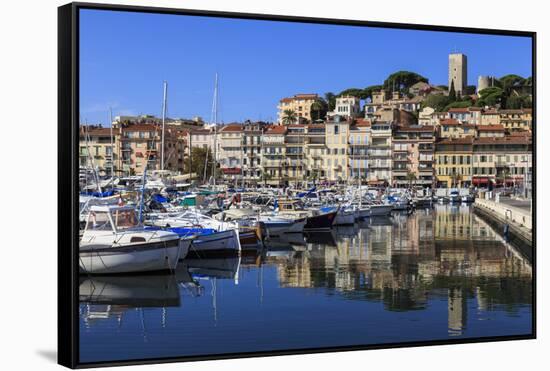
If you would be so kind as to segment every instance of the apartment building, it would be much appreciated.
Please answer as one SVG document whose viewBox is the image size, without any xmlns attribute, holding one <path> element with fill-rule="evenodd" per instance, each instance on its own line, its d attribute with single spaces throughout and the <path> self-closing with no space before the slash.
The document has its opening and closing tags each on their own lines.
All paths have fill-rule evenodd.
<svg viewBox="0 0 550 371">
<path fill-rule="evenodd" d="M 81 126 L 79 136 L 79 166 L 84 167 L 92 167 L 98 169 L 101 175 L 111 175 L 111 168 L 114 176 L 120 172 L 119 156 L 120 152 L 118 144 L 119 138 L 119 130 L 115 129 L 89 126 Z"/>
<path fill-rule="evenodd" d="M 338 116 L 333 119 L 325 123 L 326 131 L 325 130 L 326 139 L 326 153 L 325 160 L 326 178 L 330 181 L 340 181 L 348 179 L 349 175 L 348 160 L 348 138 L 351 121 L 345 120 Z"/>
<path fill-rule="evenodd" d="M 243 161 L 242 165 L 243 171 L 243 176 L 245 181 L 250 184 L 257 183 L 261 176 L 261 149 L 262 143 L 261 138 L 264 128 L 264 124 L 259 122 L 251 123 L 253 122 L 248 122 L 243 125 L 242 140 Z"/>
<path fill-rule="evenodd" d="M 378 121 L 371 122 L 371 134 L 370 145 L 367 150 L 368 156 L 368 182 L 372 185 L 387 185 L 391 184 L 392 174 L 392 152 L 391 148 L 392 144 L 392 125 L 390 122 Z"/>
<path fill-rule="evenodd" d="M 306 174 L 306 166 L 307 160 L 305 157 L 306 125 L 302 124 L 294 124 L 292 125 L 287 125 L 287 130 L 285 138 L 285 154 L 286 156 L 284 164 L 284 172 L 285 176 L 289 181 L 296 182 L 301 182 L 305 180 Z"/>
<path fill-rule="evenodd" d="M 508 110 L 500 110 L 498 111 L 500 118 L 500 123 L 504 128 L 510 132 L 515 131 L 531 131 L 532 125 L 532 109 L 510 109 Z"/>
<path fill-rule="evenodd" d="M 349 138 L 348 162 L 350 165 L 350 177 L 354 179 L 358 179 L 362 182 L 368 178 L 368 151 L 371 133 L 371 120 L 359 119 L 350 127 Z"/>
<path fill-rule="evenodd" d="M 431 187 L 434 182 L 434 154 L 435 130 L 434 126 L 418 125 L 412 126 L 395 126 L 392 139 L 392 180 L 391 184 L 395 187 L 406 187 L 413 185 L 427 187 Z"/>
<path fill-rule="evenodd" d="M 325 158 L 327 152 L 326 139 L 326 128 L 324 124 L 311 124 L 306 126 L 305 159 L 306 157 L 306 179 L 315 181 L 323 179 L 326 177 L 326 170 L 324 166 L 325 162 L 324 158 Z"/>
<path fill-rule="evenodd" d="M 303 119 L 307 121 L 311 121 L 311 105 L 320 98 L 317 94 L 297 94 L 291 97 L 282 98 L 279 102 L 278 109 L 278 123 L 281 124 L 283 123 L 283 118 L 285 115 L 285 111 L 290 110 L 294 112 L 299 120 Z"/>
<path fill-rule="evenodd" d="M 476 127 L 477 135 L 477 137 L 483 138 L 484 137 L 504 137 L 505 135 L 505 129 L 503 125 L 480 125 Z"/>
<path fill-rule="evenodd" d="M 195 129 L 190 132 L 190 146 L 204 148 L 208 148 L 213 152 L 215 139 L 214 131 L 210 129 Z"/>
<path fill-rule="evenodd" d="M 373 92 L 373 96 L 371 102 L 365 104 L 365 113 L 366 117 L 373 114 L 383 108 L 391 108 L 411 112 L 415 112 L 420 110 L 422 101 L 426 98 L 422 96 L 415 96 L 411 98 L 403 97 L 400 92 L 393 92 L 390 99 L 384 91 Z"/>
<path fill-rule="evenodd" d="M 474 141 L 473 148 L 473 157 L 472 184 L 476 186 L 486 186 L 490 184 L 496 185 L 517 186 L 522 186 L 525 179 L 529 180 L 532 167 L 532 137 L 526 136 L 515 135 L 517 136 L 478 138 Z"/>
<path fill-rule="evenodd" d="M 464 138 L 450 138 L 444 139 L 436 143 L 435 166 L 436 186 L 445 188 L 458 187 L 469 187 L 472 183 L 473 143 L 475 139 L 472 137 Z"/>
<path fill-rule="evenodd" d="M 439 138 L 454 138 L 475 137 L 477 133 L 475 125 L 463 123 L 459 122 L 458 119 L 450 118 L 441 120 L 437 127 L 438 133 Z"/>
<path fill-rule="evenodd" d="M 187 151 L 186 131 L 173 127 L 166 127 L 164 135 L 164 168 L 162 168 L 162 130 L 160 126 L 152 124 L 129 124 L 120 127 L 120 139 L 119 143 L 121 155 L 119 159 L 119 167 L 124 174 L 139 174 L 143 172 L 147 166 L 147 170 L 168 170 L 176 172 L 183 171 L 184 161 Z"/>
<path fill-rule="evenodd" d="M 286 156 L 285 141 L 287 130 L 286 126 L 277 125 L 269 127 L 266 129 L 261 138 L 262 143 L 261 158 L 261 168 L 263 173 L 263 177 L 266 184 L 277 185 L 282 185 L 287 180 L 285 170 L 286 170 L 285 163 Z"/>
<path fill-rule="evenodd" d="M 217 141 L 218 149 L 217 154 L 215 151 L 216 160 L 220 166 L 220 170 L 225 180 L 232 180 L 241 179 L 243 169 L 244 157 L 242 148 L 243 136 L 243 126 L 239 124 L 232 124 L 221 127 L 217 131 Z"/>
</svg>

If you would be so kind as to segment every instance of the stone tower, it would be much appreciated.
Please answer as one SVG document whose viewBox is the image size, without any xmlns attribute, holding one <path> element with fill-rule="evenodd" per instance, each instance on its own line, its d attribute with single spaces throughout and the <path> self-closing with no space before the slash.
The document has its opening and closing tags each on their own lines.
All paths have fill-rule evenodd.
<svg viewBox="0 0 550 371">
<path fill-rule="evenodd" d="M 448 80 L 449 90 L 450 90 L 452 81 L 454 84 L 455 93 L 463 95 L 466 94 L 467 86 L 467 59 L 466 55 L 459 53 L 453 53 L 449 55 L 449 73 Z"/>
</svg>

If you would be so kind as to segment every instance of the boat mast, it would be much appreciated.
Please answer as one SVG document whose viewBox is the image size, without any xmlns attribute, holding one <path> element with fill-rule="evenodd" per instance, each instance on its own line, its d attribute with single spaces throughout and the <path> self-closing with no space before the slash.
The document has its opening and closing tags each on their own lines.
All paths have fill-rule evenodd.
<svg viewBox="0 0 550 371">
<path fill-rule="evenodd" d="M 162 124 L 161 145 L 161 170 L 164 170 L 164 159 L 165 137 L 165 121 L 166 113 L 167 91 L 167 81 L 163 81 L 163 99 L 162 120 Z"/>
<path fill-rule="evenodd" d="M 113 129 L 112 124 L 113 126 L 112 113 L 112 109 L 113 108 L 109 107 L 109 111 L 110 129 L 110 137 L 111 157 L 111 178 L 115 177 L 114 176 L 114 152 L 113 133 Z"/>
<path fill-rule="evenodd" d="M 218 100 L 218 74 L 216 71 L 215 78 L 215 82 L 213 102 L 212 109 L 212 119 L 214 127 L 214 156 L 212 166 L 213 185 L 216 186 L 216 166 L 218 157 L 217 142 L 217 122 Z"/>
</svg>

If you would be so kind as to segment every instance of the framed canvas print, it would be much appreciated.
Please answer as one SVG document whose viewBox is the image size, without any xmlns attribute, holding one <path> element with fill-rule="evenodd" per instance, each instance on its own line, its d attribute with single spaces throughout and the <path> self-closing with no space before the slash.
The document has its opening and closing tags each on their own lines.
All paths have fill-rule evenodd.
<svg viewBox="0 0 550 371">
<path fill-rule="evenodd" d="M 534 32 L 453 27 L 79 3 L 59 7 L 59 182 L 58 236 L 59 274 L 59 363 L 70 368 L 431 345 L 535 338 L 535 199 L 536 77 Z"/>
</svg>

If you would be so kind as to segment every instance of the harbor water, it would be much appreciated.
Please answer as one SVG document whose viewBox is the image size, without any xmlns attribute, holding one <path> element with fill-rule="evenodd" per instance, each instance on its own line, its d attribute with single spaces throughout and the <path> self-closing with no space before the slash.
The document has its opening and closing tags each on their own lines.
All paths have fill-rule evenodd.
<svg viewBox="0 0 550 371">
<path fill-rule="evenodd" d="M 267 241 L 264 248 L 238 257 L 187 259 L 180 263 L 175 275 L 80 276 L 80 362 L 90 362 L 207 355 L 348 346 L 530 334 L 532 330 L 532 267 L 528 247 L 511 245 L 473 212 L 471 206 L 446 204 L 407 213 L 395 213 L 389 217 L 371 218 L 352 226 L 334 228 L 331 232 L 308 234 L 290 234 Z"/>
</svg>

